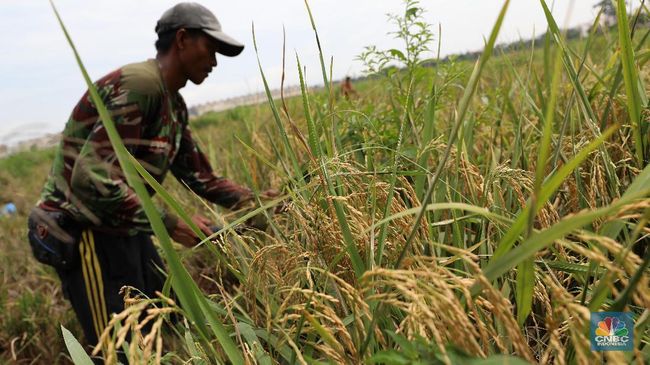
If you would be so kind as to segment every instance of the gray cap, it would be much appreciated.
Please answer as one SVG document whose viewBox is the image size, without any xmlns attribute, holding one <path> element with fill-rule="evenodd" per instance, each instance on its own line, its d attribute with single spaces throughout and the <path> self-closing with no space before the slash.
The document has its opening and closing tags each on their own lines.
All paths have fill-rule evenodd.
<svg viewBox="0 0 650 365">
<path fill-rule="evenodd" d="M 219 42 L 222 46 L 218 52 L 227 56 L 236 56 L 242 52 L 244 45 L 234 39 L 222 31 L 221 25 L 213 13 L 205 7 L 197 3 L 191 2 L 184 2 L 176 5 L 166 11 L 158 21 L 155 30 L 158 35 L 167 31 L 183 28 L 188 29 L 200 29 L 209 36 Z"/>
</svg>

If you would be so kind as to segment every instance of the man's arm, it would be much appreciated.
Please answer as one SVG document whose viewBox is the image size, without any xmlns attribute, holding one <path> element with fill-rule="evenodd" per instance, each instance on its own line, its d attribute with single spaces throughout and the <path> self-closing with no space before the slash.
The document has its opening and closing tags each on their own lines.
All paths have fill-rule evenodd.
<svg viewBox="0 0 650 365">
<path fill-rule="evenodd" d="M 206 157 L 195 142 L 188 127 L 185 127 L 183 133 L 179 151 L 171 167 L 171 171 L 178 180 L 184 183 L 193 191 L 204 198 L 212 202 L 228 208 L 232 208 L 243 202 L 253 198 L 252 191 L 248 188 L 241 186 L 230 180 L 225 178 L 216 176 L 213 171 Z"/>
</svg>

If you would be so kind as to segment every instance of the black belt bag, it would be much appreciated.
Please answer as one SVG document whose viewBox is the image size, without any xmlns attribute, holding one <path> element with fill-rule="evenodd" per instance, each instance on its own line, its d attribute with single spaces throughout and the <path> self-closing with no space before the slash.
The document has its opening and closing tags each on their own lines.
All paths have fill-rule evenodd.
<svg viewBox="0 0 650 365">
<path fill-rule="evenodd" d="M 54 267 L 59 270 L 70 270 L 80 263 L 80 257 L 78 244 L 81 233 L 81 229 L 75 221 L 62 212 L 53 212 L 44 210 L 37 207 L 30 212 L 28 220 L 28 237 L 32 252 L 37 261 Z"/>
</svg>

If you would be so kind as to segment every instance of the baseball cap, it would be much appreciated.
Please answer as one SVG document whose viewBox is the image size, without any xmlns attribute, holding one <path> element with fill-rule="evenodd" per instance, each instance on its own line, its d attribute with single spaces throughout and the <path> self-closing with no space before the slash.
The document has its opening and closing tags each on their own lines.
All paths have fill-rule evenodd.
<svg viewBox="0 0 650 365">
<path fill-rule="evenodd" d="M 191 2 L 182 2 L 165 11 L 157 23 L 155 29 L 156 33 L 159 34 L 172 30 L 183 28 L 188 29 L 200 29 L 209 36 L 219 42 L 222 46 L 218 52 L 226 56 L 236 56 L 242 52 L 244 45 L 222 31 L 221 25 L 213 13 L 205 7 L 197 3 Z"/>
</svg>

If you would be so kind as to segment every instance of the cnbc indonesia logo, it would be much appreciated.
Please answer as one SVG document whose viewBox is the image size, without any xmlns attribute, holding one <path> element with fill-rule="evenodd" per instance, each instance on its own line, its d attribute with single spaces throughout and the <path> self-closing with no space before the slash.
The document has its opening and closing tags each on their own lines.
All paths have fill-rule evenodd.
<svg viewBox="0 0 650 365">
<path fill-rule="evenodd" d="M 633 322 L 630 313 L 620 312 L 602 312 L 598 313 L 592 313 L 591 320 L 591 348 L 595 351 L 631 351 L 633 348 Z"/>
</svg>

